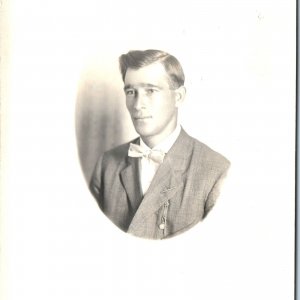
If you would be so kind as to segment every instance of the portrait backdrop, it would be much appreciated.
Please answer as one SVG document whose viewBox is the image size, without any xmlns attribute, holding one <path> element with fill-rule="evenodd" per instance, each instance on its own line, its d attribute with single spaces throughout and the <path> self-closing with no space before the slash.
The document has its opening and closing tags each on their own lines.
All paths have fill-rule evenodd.
<svg viewBox="0 0 300 300">
<path fill-rule="evenodd" d="M 7 55 L 5 75 L 8 83 L 5 93 L 1 89 L 1 100 L 6 102 L 1 107 L 2 128 L 5 138 L 1 145 L 1 299 L 73 299 L 201 299 L 210 300 L 225 299 L 238 300 L 293 299 L 294 283 L 294 233 L 295 71 L 295 2 L 290 0 L 260 1 L 213 0 L 161 1 L 80 1 L 12 0 L 8 2 L 4 0 L 0 9 L 8 21 L 6 44 L 0 47 Z M 105 217 L 98 207 L 87 186 L 96 158 L 105 150 L 136 136 L 126 109 L 118 63 L 119 55 L 131 49 L 149 49 L 161 49 L 175 55 L 182 64 L 186 75 L 187 98 L 180 112 L 180 122 L 188 133 L 226 156 L 231 162 L 231 167 L 216 206 L 205 220 L 184 234 L 167 241 L 150 241 L 136 238 L 122 232 Z"/>
</svg>

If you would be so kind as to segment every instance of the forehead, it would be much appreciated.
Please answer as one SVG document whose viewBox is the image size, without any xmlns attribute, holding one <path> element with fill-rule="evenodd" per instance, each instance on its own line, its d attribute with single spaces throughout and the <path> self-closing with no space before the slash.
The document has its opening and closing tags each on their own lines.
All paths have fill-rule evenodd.
<svg viewBox="0 0 300 300">
<path fill-rule="evenodd" d="M 163 65 L 160 63 L 154 63 L 147 66 L 137 69 L 128 68 L 126 72 L 126 74 L 124 80 L 125 85 L 151 84 L 156 85 L 169 85 L 168 76 Z"/>
</svg>

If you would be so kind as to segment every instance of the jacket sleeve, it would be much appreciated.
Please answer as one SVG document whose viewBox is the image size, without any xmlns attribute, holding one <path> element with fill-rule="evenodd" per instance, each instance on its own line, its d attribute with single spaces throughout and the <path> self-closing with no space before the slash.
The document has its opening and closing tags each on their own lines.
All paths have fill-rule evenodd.
<svg viewBox="0 0 300 300">
<path fill-rule="evenodd" d="M 230 165 L 229 161 L 228 164 L 225 169 L 218 178 L 215 183 L 213 187 L 209 193 L 206 201 L 204 211 L 204 215 L 203 217 L 204 219 L 213 207 L 215 205 L 216 201 L 220 194 L 220 190 L 222 186 L 223 182 L 227 175 L 228 170 L 230 166 Z"/>
<path fill-rule="evenodd" d="M 103 156 L 101 156 L 98 160 L 97 162 L 91 178 L 89 187 L 91 192 L 97 201 L 100 207 L 101 209 L 103 204 L 102 201 L 102 195 L 101 184 L 102 164 Z"/>
</svg>

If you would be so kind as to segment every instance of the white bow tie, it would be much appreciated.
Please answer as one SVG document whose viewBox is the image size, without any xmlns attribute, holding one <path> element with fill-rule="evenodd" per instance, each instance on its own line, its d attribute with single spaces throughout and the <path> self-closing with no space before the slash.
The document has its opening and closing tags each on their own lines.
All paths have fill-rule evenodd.
<svg viewBox="0 0 300 300">
<path fill-rule="evenodd" d="M 128 156 L 133 157 L 144 157 L 149 159 L 155 162 L 160 164 L 162 163 L 164 159 L 165 153 L 159 150 L 146 150 L 142 147 L 139 145 L 130 143 L 130 146 L 128 152 Z"/>
</svg>

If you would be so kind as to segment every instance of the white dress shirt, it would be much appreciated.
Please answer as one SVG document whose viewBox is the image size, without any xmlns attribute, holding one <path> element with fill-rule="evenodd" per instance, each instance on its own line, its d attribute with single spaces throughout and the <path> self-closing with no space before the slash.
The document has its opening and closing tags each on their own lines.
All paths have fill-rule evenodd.
<svg viewBox="0 0 300 300">
<path fill-rule="evenodd" d="M 144 196 L 147 191 L 159 166 L 159 164 L 154 162 L 154 161 L 146 157 L 142 157 L 141 159 L 140 180 L 142 191 Z M 177 126 L 173 132 L 165 139 L 160 143 L 151 149 L 143 142 L 142 138 L 140 138 L 140 146 L 146 150 L 159 150 L 165 153 L 165 154 L 168 152 L 175 142 L 179 135 L 181 130 L 181 127 L 178 123 Z"/>
</svg>

